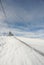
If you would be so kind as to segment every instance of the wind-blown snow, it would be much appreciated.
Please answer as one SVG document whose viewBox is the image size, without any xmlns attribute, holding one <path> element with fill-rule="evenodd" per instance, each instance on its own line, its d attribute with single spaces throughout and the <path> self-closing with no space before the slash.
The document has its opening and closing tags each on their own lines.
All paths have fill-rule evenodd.
<svg viewBox="0 0 44 65">
<path fill-rule="evenodd" d="M 11 37 L 7 36 L 0 36 L 0 65 L 44 65 L 44 57 L 39 54 L 25 45 L 16 39 L 15 38 L 14 36 L 9 36 Z M 28 44 L 37 49 L 42 50 L 40 51 L 44 52 L 44 40 L 40 40 L 39 38 L 39 41 L 35 39 L 29 39 L 31 38 L 27 39 L 29 38 L 24 38 L 20 37 L 22 38 L 18 37 L 20 39 L 24 41 Z M 40 43 L 40 41 L 41 41 L 41 42 Z"/>
</svg>

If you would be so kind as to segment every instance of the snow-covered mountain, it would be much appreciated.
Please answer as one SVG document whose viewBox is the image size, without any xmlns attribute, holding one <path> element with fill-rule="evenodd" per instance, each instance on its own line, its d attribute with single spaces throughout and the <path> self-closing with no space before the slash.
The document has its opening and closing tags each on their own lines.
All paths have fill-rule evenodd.
<svg viewBox="0 0 44 65">
<path fill-rule="evenodd" d="M 44 40 L 40 39 L 24 38 L 22 37 L 16 37 L 18 38 L 17 40 L 14 36 L 9 36 L 11 37 L 7 36 L 0 36 L 0 65 L 44 65 L 44 56 L 43 56 L 37 52 L 27 46 L 20 41 L 18 39 L 19 39 L 27 43 L 29 45 L 34 48 L 35 48 L 40 51 L 44 53 Z"/>
</svg>

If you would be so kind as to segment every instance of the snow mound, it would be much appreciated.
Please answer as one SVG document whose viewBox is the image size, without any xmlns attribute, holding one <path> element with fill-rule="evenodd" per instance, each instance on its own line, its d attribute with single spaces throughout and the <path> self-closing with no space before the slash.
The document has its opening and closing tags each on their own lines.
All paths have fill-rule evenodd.
<svg viewBox="0 0 44 65">
<path fill-rule="evenodd" d="M 13 36 L 10 37 L 9 36 L 0 36 L 0 65 L 44 65 L 44 57 L 40 55 L 33 50 L 22 43 Z M 32 46 L 35 47 L 35 45 L 34 44 L 31 44 Z M 19 38 L 19 39 L 22 39 L 24 41 L 23 38 Z M 40 45 L 39 50 L 41 48 L 41 45 Z M 28 45 L 28 42 L 30 42 L 30 38 L 29 41 L 27 42 Z M 36 48 L 38 48 L 38 45 L 36 46 Z M 42 44 L 43 47 L 42 48 L 44 47 Z M 26 39 L 25 40 L 26 40 Z M 26 41 L 25 42 L 26 42 Z M 42 51 L 42 50 L 41 50 Z M 44 52 L 44 51 L 43 52 Z"/>
</svg>

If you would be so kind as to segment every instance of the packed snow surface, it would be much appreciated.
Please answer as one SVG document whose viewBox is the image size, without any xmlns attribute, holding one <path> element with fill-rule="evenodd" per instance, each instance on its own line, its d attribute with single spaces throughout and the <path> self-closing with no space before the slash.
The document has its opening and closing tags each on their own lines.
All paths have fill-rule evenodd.
<svg viewBox="0 0 44 65">
<path fill-rule="evenodd" d="M 8 37 L 10 36 L 0 36 L 0 65 L 44 65 L 44 56 L 42 56 L 38 53 L 36 52 L 32 49 L 27 46 L 18 40 L 19 39 L 23 41 L 24 41 L 29 45 L 30 45 L 35 48 L 39 50 L 44 53 L 44 40 L 40 39 L 24 38 L 22 37 L 17 37 L 18 39 L 17 39 L 13 36 Z"/>
</svg>

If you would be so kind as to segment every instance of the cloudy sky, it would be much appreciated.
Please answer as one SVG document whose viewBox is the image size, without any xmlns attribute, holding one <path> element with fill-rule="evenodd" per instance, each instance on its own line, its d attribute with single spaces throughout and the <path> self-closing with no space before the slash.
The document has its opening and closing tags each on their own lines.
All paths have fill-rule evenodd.
<svg viewBox="0 0 44 65">
<path fill-rule="evenodd" d="M 8 31 L 12 31 L 15 35 L 20 36 L 31 37 L 40 38 L 44 38 L 44 0 L 2 0 L 2 3 L 7 17 L 5 17 L 4 13 L 1 7 L 1 2 L 0 5 L 0 35 L 7 33 Z"/>
</svg>

